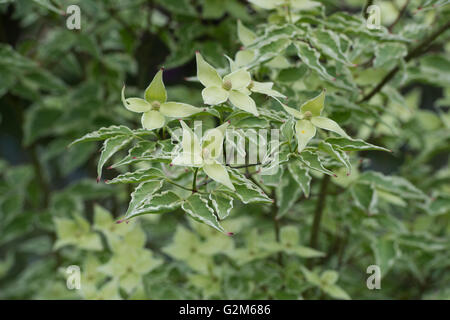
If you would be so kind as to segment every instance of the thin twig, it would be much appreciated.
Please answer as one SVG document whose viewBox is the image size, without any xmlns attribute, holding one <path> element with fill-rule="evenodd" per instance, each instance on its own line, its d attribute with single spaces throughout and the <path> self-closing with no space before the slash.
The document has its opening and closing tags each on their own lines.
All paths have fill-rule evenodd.
<svg viewBox="0 0 450 320">
<path fill-rule="evenodd" d="M 423 41 L 416 47 L 412 50 L 410 52 L 405 58 L 405 62 L 408 62 L 413 59 L 421 55 L 426 52 L 430 44 L 440 35 L 447 30 L 450 26 L 450 22 L 448 22 L 442 26 L 434 32 L 427 38 Z M 384 87 L 397 73 L 401 67 L 397 66 L 389 72 L 373 90 L 361 99 L 358 103 L 362 103 L 363 102 L 368 101 Z"/>
<path fill-rule="evenodd" d="M 367 9 L 372 5 L 374 1 L 372 0 L 368 0 L 366 3 L 365 8 L 364 6 L 363 11 L 362 13 L 364 18 L 367 19 L 369 14 L 368 15 Z"/>
<path fill-rule="evenodd" d="M 325 207 L 325 203 L 327 195 L 327 188 L 329 183 L 330 177 L 329 175 L 325 175 L 323 178 L 321 183 L 319 197 L 317 201 L 312 228 L 310 239 L 310 247 L 316 249 L 317 249 L 317 243 L 321 220 L 323 211 Z"/>
<path fill-rule="evenodd" d="M 405 3 L 396 18 L 396 19 L 388 28 L 389 31 L 392 31 L 395 26 L 400 20 L 406 11 L 407 8 L 410 2 L 410 0 L 406 0 Z"/>
<path fill-rule="evenodd" d="M 254 164 L 249 164 L 237 166 L 234 167 L 228 164 L 225 165 L 233 169 L 238 169 L 251 167 L 261 165 L 261 163 L 256 163 Z"/>
<path fill-rule="evenodd" d="M 194 192 L 194 190 L 190 188 L 183 186 L 177 183 L 170 179 L 166 178 L 165 180 L 169 183 L 173 185 L 188 191 Z M 196 190 L 195 192 L 205 194 L 207 193 Z"/>
<path fill-rule="evenodd" d="M 274 225 L 275 239 L 277 243 L 280 243 L 280 229 L 279 220 L 277 216 L 278 212 L 275 190 L 276 189 L 273 189 L 271 195 L 272 199 L 274 199 L 274 201 L 271 208 L 271 213 Z M 277 257 L 278 264 L 283 267 L 283 257 L 282 252 L 278 252 Z"/>
<path fill-rule="evenodd" d="M 192 187 L 192 191 L 193 193 L 197 192 L 197 186 L 196 182 L 197 180 L 197 176 L 199 168 L 198 167 L 194 169 L 194 173 Z"/>
<path fill-rule="evenodd" d="M 44 172 L 44 169 L 42 165 L 36 150 L 36 146 L 33 142 L 29 149 L 32 162 L 36 177 L 37 181 L 40 186 L 43 196 L 41 208 L 47 208 L 49 204 L 50 198 L 50 187 Z"/>
</svg>

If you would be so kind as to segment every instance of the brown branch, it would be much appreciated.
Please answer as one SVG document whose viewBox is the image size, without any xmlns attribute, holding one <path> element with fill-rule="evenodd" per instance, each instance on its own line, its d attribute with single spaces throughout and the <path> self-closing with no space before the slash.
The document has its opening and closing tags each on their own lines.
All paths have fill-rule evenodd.
<svg viewBox="0 0 450 320">
<path fill-rule="evenodd" d="M 277 217 L 278 211 L 276 197 L 275 190 L 274 188 L 271 194 L 272 199 L 274 200 L 272 205 L 271 212 L 274 225 L 275 239 L 277 243 L 280 243 L 280 231 L 279 218 Z M 277 257 L 278 264 L 283 267 L 283 257 L 282 252 L 278 252 Z"/>
<path fill-rule="evenodd" d="M 407 8 L 410 2 L 410 0 L 406 0 L 405 3 L 396 18 L 396 19 L 388 28 L 389 31 L 392 31 L 395 26 L 400 20 L 406 11 Z"/>
<path fill-rule="evenodd" d="M 41 208 L 47 208 L 49 204 L 50 200 L 50 196 L 51 192 L 50 187 L 44 172 L 44 169 L 40 161 L 38 154 L 36 150 L 36 145 L 34 142 L 29 148 L 30 156 L 36 177 L 38 183 L 42 192 L 42 199 Z"/>
<path fill-rule="evenodd" d="M 362 13 L 364 18 L 367 19 L 368 17 L 367 9 L 372 5 L 374 1 L 372 0 L 368 0 L 366 3 L 365 8 L 364 6 L 363 11 Z"/>
<path fill-rule="evenodd" d="M 440 35 L 447 30 L 450 26 L 450 22 L 448 22 L 442 26 L 434 32 L 427 38 L 420 43 L 420 44 L 408 53 L 404 60 L 407 62 L 421 55 L 426 52 L 432 42 Z M 401 68 L 397 66 L 389 72 L 373 90 L 361 99 L 358 103 L 361 103 L 369 100 L 383 88 L 397 73 Z"/>
<path fill-rule="evenodd" d="M 325 175 L 322 180 L 320 188 L 319 197 L 317 201 L 312 228 L 310 239 L 310 247 L 316 249 L 317 249 L 317 243 L 321 220 L 324 208 L 325 208 L 325 203 L 327 195 L 327 190 L 330 178 L 330 175 Z"/>
</svg>

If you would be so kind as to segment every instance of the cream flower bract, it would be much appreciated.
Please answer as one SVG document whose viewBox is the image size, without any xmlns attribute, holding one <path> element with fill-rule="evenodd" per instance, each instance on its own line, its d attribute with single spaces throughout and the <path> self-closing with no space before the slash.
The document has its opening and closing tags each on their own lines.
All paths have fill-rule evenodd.
<svg viewBox="0 0 450 320">
<path fill-rule="evenodd" d="M 279 101 L 285 110 L 295 118 L 298 119 L 295 126 L 295 129 L 298 142 L 298 151 L 301 153 L 308 143 L 316 134 L 316 128 L 318 128 L 334 132 L 346 138 L 351 139 L 339 125 L 334 121 L 328 118 L 321 116 L 322 111 L 324 107 L 325 97 L 325 89 L 318 96 L 306 102 L 297 110 L 284 104 Z"/>
<path fill-rule="evenodd" d="M 183 131 L 181 146 L 182 150 L 179 155 L 174 158 L 172 162 L 173 165 L 186 166 L 200 168 L 212 179 L 224 185 L 234 191 L 235 189 L 231 181 L 228 173 L 224 165 L 219 162 L 219 160 L 223 153 L 223 140 L 225 135 L 225 131 L 229 124 L 227 122 L 216 128 L 206 131 L 201 140 L 197 136 L 185 123 L 184 121 L 180 120 Z"/>
<path fill-rule="evenodd" d="M 155 76 L 145 91 L 144 95 L 144 99 L 132 97 L 133 98 L 125 98 L 125 86 L 123 87 L 121 96 L 123 105 L 132 112 L 143 113 L 141 120 L 143 128 L 150 130 L 161 128 L 166 124 L 166 117 L 177 118 L 188 117 L 203 110 L 188 104 L 176 102 L 166 102 L 167 98 L 167 93 L 162 79 L 163 70 L 161 69 Z"/>
<path fill-rule="evenodd" d="M 215 105 L 223 103 L 229 100 L 235 107 L 257 116 L 259 115 L 255 102 L 249 95 L 250 93 L 247 88 L 251 82 L 251 76 L 249 72 L 244 69 L 238 69 L 227 75 L 222 79 L 218 73 L 210 64 L 205 61 L 199 52 L 196 53 L 197 71 L 197 76 L 199 80 L 205 87 L 202 92 L 202 96 L 205 104 L 211 105 Z"/>
</svg>

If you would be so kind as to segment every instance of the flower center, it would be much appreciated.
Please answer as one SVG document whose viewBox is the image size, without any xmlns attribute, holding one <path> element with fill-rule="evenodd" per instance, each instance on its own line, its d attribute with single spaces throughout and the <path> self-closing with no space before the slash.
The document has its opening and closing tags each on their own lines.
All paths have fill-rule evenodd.
<svg viewBox="0 0 450 320">
<path fill-rule="evenodd" d="M 312 113 L 310 111 L 306 111 L 303 115 L 305 120 L 310 120 L 312 117 Z"/>
<path fill-rule="evenodd" d="M 161 103 L 160 105 L 160 102 L 156 101 L 153 101 L 151 105 L 152 106 L 152 110 L 159 111 L 160 107 Z"/>
<path fill-rule="evenodd" d="M 208 159 L 210 154 L 208 149 L 207 148 L 203 148 L 202 153 L 203 160 L 204 159 Z"/>
<path fill-rule="evenodd" d="M 251 81 L 248 86 L 247 88 L 250 90 L 254 87 L 254 83 L 255 82 Z"/>
<path fill-rule="evenodd" d="M 222 86 L 223 88 L 224 89 L 228 91 L 231 90 L 232 86 L 232 84 L 230 80 L 225 80 L 227 81 L 224 81 Z"/>
</svg>

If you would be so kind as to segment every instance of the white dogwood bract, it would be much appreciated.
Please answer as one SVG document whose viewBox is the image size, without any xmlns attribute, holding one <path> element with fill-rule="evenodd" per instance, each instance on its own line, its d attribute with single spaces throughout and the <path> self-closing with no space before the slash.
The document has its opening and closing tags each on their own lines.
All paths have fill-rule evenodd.
<svg viewBox="0 0 450 320">
<path fill-rule="evenodd" d="M 298 142 L 298 152 L 302 152 L 308 143 L 316 134 L 316 128 L 318 128 L 334 132 L 346 138 L 350 138 L 340 126 L 336 122 L 331 119 L 321 116 L 324 107 L 325 97 L 325 89 L 319 95 L 306 102 L 297 110 L 286 105 L 280 102 L 284 109 L 295 118 L 297 119 L 295 126 L 296 135 Z"/>
<path fill-rule="evenodd" d="M 255 101 L 249 96 L 249 92 L 247 88 L 251 82 L 251 76 L 249 72 L 244 69 L 239 69 L 234 71 L 222 78 L 214 68 L 210 64 L 205 61 L 199 52 L 196 53 L 197 71 L 197 76 L 199 80 L 205 87 L 202 92 L 202 96 L 205 104 L 212 105 L 217 105 L 225 102 L 229 100 L 235 107 L 257 116 L 259 115 L 256 106 Z"/>
<path fill-rule="evenodd" d="M 224 185 L 234 191 L 235 190 L 225 166 L 219 162 L 219 160 L 223 153 L 223 142 L 226 128 L 228 127 L 229 123 L 227 122 L 216 128 L 206 131 L 201 140 L 197 136 L 186 124 L 184 121 L 180 120 L 183 131 L 181 144 L 182 148 L 182 152 L 173 159 L 172 165 L 187 166 L 201 168 L 211 179 Z"/>
<path fill-rule="evenodd" d="M 132 97 L 133 98 L 125 98 L 125 86 L 123 87 L 121 96 L 123 105 L 132 112 L 143 113 L 141 120 L 142 127 L 148 130 L 158 129 L 164 126 L 166 122 L 166 117 L 175 118 L 179 118 L 188 117 L 203 110 L 185 103 L 173 102 L 166 102 L 167 98 L 167 93 L 162 79 L 163 70 L 161 69 L 154 77 L 150 84 L 145 91 L 144 95 L 144 99 Z"/>
</svg>

